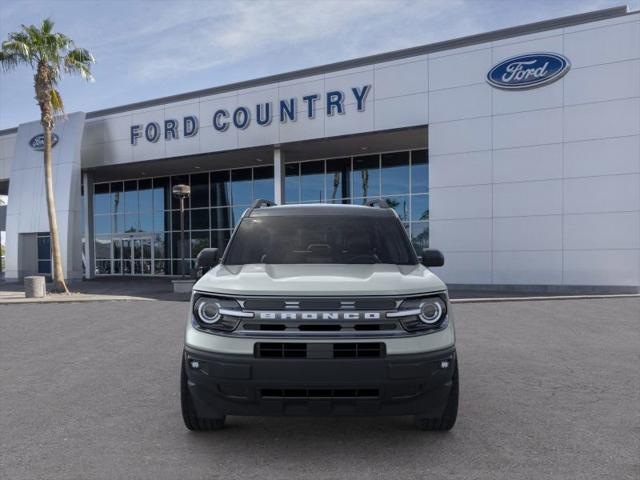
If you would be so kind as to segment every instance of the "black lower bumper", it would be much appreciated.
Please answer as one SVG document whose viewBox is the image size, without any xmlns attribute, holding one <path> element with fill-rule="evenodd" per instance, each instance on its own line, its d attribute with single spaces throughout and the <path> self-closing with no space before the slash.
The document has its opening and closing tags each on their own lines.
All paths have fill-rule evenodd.
<svg viewBox="0 0 640 480">
<path fill-rule="evenodd" d="M 437 417 L 441 415 L 450 392 L 456 360 L 455 348 L 420 354 L 396 355 L 382 358 L 332 359 L 283 359 L 257 358 L 240 355 L 215 354 L 185 347 L 184 355 L 188 389 L 199 416 L 213 418 L 225 415 L 282 415 L 305 416 L 334 415 L 417 415 L 427 417 Z"/>
</svg>

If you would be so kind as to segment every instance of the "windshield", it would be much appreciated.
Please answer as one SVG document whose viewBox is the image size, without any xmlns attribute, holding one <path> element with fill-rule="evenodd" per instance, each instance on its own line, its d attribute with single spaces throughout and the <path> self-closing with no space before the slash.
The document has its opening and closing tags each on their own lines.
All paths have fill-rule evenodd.
<svg viewBox="0 0 640 480">
<path fill-rule="evenodd" d="M 315 215 L 311 216 L 278 216 L 248 217 L 242 220 L 229 246 L 224 265 L 239 265 L 260 263 L 275 264 L 373 264 L 416 265 L 417 259 L 401 223 L 395 217 L 387 216 Z"/>
</svg>

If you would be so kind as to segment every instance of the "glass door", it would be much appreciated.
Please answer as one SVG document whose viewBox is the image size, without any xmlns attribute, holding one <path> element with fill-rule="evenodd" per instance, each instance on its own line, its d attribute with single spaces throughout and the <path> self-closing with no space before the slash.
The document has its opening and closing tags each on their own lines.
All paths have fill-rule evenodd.
<svg viewBox="0 0 640 480">
<path fill-rule="evenodd" d="M 113 239 L 113 254 L 114 262 L 113 273 L 117 275 L 153 275 L 153 260 L 152 237 L 122 237 Z"/>
<path fill-rule="evenodd" d="M 133 270 L 133 275 L 150 275 L 153 273 L 152 242 L 151 237 L 144 237 L 142 238 L 134 238 L 132 246 Z"/>
</svg>

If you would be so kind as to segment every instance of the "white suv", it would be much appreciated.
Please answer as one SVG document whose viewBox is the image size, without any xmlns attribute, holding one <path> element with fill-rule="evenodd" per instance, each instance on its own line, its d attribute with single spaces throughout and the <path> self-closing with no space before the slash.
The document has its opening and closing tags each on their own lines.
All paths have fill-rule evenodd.
<svg viewBox="0 0 640 480">
<path fill-rule="evenodd" d="M 185 426 L 192 430 L 211 430 L 223 427 L 226 415 L 415 415 L 418 427 L 427 430 L 450 430 L 456 421 L 458 402 L 458 373 L 453 320 L 445 284 L 427 268 L 445 263 L 440 251 L 425 248 L 418 257 L 396 212 L 379 199 L 364 206 L 338 205 L 305 205 L 277 206 L 261 199 L 245 212 L 220 260 L 218 249 L 206 249 L 198 256 L 198 267 L 203 274 L 193 289 L 186 330 L 181 379 L 181 402 Z"/>
</svg>

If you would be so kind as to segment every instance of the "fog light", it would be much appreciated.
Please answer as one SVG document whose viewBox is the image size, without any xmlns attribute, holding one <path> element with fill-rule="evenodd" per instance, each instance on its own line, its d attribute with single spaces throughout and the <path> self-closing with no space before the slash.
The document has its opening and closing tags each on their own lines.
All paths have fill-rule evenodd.
<svg viewBox="0 0 640 480">
<path fill-rule="evenodd" d="M 441 369 L 446 369 L 448 368 L 450 364 L 449 360 L 443 360 L 440 365 Z"/>
<path fill-rule="evenodd" d="M 194 369 L 199 369 L 200 367 L 200 365 L 198 361 L 196 360 L 190 360 L 189 363 L 191 368 Z"/>
</svg>

